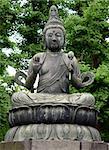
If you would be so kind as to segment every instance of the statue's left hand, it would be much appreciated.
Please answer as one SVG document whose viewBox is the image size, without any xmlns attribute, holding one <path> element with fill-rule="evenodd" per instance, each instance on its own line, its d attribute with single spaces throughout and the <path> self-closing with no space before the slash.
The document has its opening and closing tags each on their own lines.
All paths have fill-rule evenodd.
<svg viewBox="0 0 109 150">
<path fill-rule="evenodd" d="M 22 79 L 26 80 L 27 77 L 27 75 L 23 72 L 22 71 L 19 71 L 15 74 L 15 79 L 14 79 L 17 84 L 25 87 L 25 83 L 22 82 Z M 21 79 L 21 78 L 23 78 Z"/>
<path fill-rule="evenodd" d="M 94 81 L 95 75 L 93 73 L 89 72 L 86 72 L 81 74 L 81 78 L 83 86 L 84 87 L 89 85 L 93 83 Z"/>
<path fill-rule="evenodd" d="M 93 73 L 88 73 L 90 72 L 86 73 L 88 72 L 80 74 L 80 76 L 78 77 L 74 74 L 72 74 L 72 84 L 77 88 L 81 88 L 89 85 L 93 83 L 95 77 Z"/>
</svg>

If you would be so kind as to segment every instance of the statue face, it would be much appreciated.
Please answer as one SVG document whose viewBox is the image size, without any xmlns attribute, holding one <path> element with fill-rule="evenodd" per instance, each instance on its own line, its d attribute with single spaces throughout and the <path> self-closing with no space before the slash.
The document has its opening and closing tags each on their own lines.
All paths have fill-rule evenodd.
<svg viewBox="0 0 109 150">
<path fill-rule="evenodd" d="M 59 28 L 51 28 L 47 30 L 45 34 L 45 38 L 46 46 L 49 50 L 53 52 L 57 52 L 61 50 L 61 49 L 64 45 L 64 35 L 63 31 Z"/>
</svg>

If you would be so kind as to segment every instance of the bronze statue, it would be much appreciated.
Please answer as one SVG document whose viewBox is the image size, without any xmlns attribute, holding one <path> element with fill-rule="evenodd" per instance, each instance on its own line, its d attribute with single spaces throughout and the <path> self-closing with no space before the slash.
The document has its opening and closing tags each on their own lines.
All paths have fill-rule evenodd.
<svg viewBox="0 0 109 150">
<path fill-rule="evenodd" d="M 5 138 L 6 141 L 14 140 L 37 139 L 57 139 L 84 140 L 88 140 L 97 141 L 101 140 L 99 133 L 95 128 L 96 124 L 97 112 L 94 107 L 95 100 L 92 94 L 86 93 L 77 93 L 69 94 L 69 85 L 75 86 L 77 88 L 81 88 L 90 85 L 94 79 L 94 75 L 90 73 L 83 73 L 81 74 L 77 60 L 72 51 L 68 53 L 64 53 L 62 50 L 64 46 L 65 40 L 65 30 L 61 21 L 59 18 L 57 8 L 53 5 L 50 9 L 49 19 L 43 31 L 44 41 L 47 51 L 45 52 L 36 54 L 32 59 L 30 63 L 27 78 L 25 74 L 19 73 L 16 74 L 16 82 L 22 85 L 24 84 L 20 81 L 18 79 L 19 76 L 22 75 L 26 78 L 26 82 L 24 86 L 31 91 L 27 93 L 23 92 L 18 92 L 13 94 L 12 99 L 12 109 L 9 114 L 9 120 L 10 124 L 13 128 L 8 131 Z M 37 92 L 35 92 L 36 88 L 34 86 L 36 79 L 38 74 L 39 76 L 39 81 L 37 89 Z"/>
<path fill-rule="evenodd" d="M 93 81 L 94 79 L 93 74 L 89 73 L 83 74 L 80 73 L 80 71 L 77 60 L 72 51 L 67 54 L 67 53 L 62 52 L 62 48 L 64 47 L 65 39 L 65 30 L 62 23 L 59 18 L 58 15 L 58 11 L 56 7 L 52 6 L 50 10 L 50 14 L 49 19 L 45 27 L 43 32 L 44 36 L 44 42 L 47 49 L 47 51 L 43 53 L 39 53 L 34 56 L 33 57 L 30 63 L 28 74 L 25 85 L 30 91 L 34 92 L 34 84 L 36 80 L 37 74 L 39 74 L 39 81 L 37 89 L 37 93 L 35 94 L 29 93 L 30 100 L 28 96 L 23 93 L 15 93 L 12 98 L 13 103 L 16 103 L 16 99 L 18 104 L 26 104 L 26 101 L 30 103 L 33 102 L 33 99 L 38 100 L 38 95 L 42 96 L 42 100 L 43 98 L 43 94 L 38 94 L 40 93 L 59 94 L 58 96 L 57 96 L 59 100 L 59 96 L 63 99 L 62 97 L 66 95 L 60 95 L 63 94 L 69 94 L 69 86 L 71 83 L 73 87 L 74 86 L 78 88 L 84 87 L 90 85 Z M 86 93 L 82 94 L 78 93 L 79 94 L 75 94 L 69 95 L 69 96 L 72 102 L 73 103 L 77 103 L 89 105 L 94 105 L 94 97 L 90 94 Z M 22 102 L 22 96 L 25 97 L 25 102 Z M 75 97 L 80 100 L 76 102 Z M 69 80 L 69 76 L 71 76 L 70 82 Z M 86 82 L 85 78 L 88 78 Z M 35 97 L 36 94 L 36 98 Z M 67 96 L 66 97 L 68 99 Z M 56 100 L 56 96 L 55 99 Z"/>
</svg>

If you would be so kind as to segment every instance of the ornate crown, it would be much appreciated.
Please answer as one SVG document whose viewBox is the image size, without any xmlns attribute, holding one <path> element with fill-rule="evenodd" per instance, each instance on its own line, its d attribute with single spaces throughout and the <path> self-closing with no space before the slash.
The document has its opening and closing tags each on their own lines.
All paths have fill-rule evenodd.
<svg viewBox="0 0 109 150">
<path fill-rule="evenodd" d="M 50 8 L 49 15 L 49 19 L 46 24 L 44 30 L 43 31 L 44 35 L 47 29 L 48 30 L 50 28 L 60 28 L 64 33 L 65 35 L 65 29 L 62 22 L 61 21 L 58 14 L 58 10 L 56 6 L 54 5 L 53 4 Z"/>
</svg>

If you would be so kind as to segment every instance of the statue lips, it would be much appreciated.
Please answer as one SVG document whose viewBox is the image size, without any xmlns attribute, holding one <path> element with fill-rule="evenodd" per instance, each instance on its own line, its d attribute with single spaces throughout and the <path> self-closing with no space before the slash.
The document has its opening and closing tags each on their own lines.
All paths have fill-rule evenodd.
<svg viewBox="0 0 109 150">
<path fill-rule="evenodd" d="M 52 41 L 51 46 L 56 47 L 58 46 L 57 42 L 53 42 Z"/>
<path fill-rule="evenodd" d="M 58 41 L 51 41 L 51 47 L 58 48 L 59 46 L 59 45 Z"/>
</svg>

